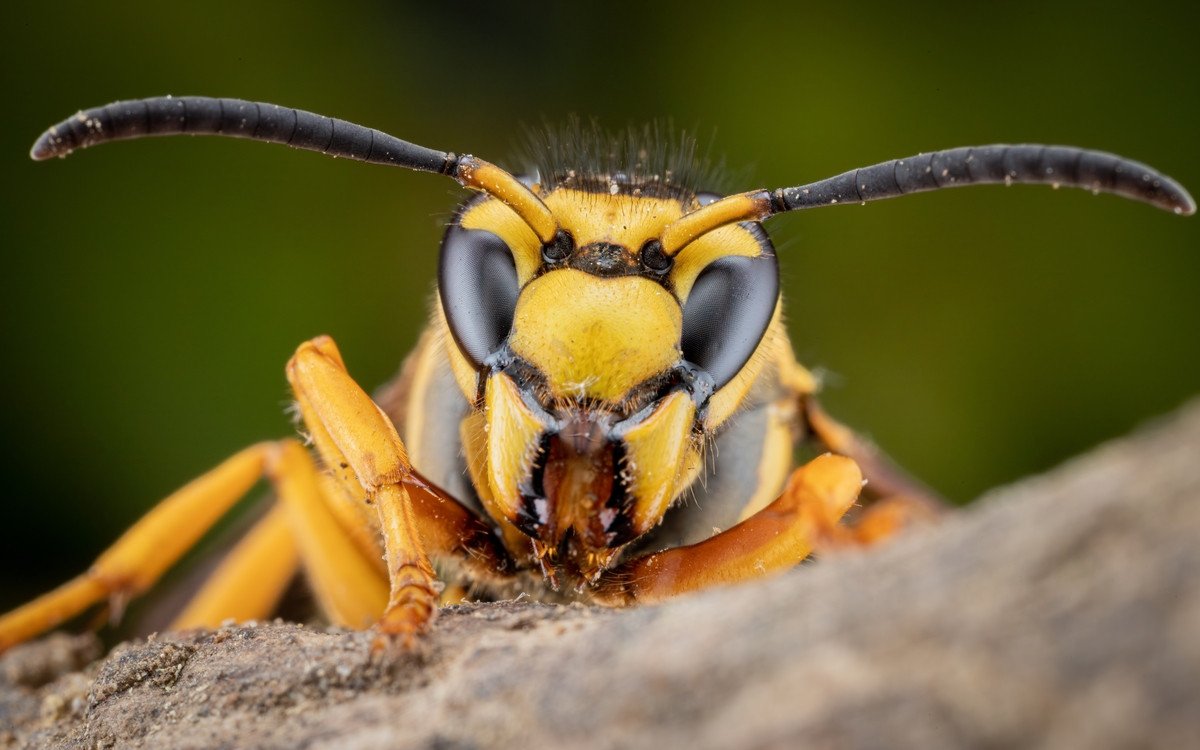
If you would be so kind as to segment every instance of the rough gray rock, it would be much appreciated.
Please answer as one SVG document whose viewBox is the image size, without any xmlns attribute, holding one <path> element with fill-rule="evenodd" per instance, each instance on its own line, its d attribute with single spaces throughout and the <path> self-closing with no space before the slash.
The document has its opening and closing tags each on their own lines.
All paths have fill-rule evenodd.
<svg viewBox="0 0 1200 750">
<path fill-rule="evenodd" d="M 414 653 L 382 662 L 369 657 L 369 635 L 275 623 L 165 636 L 119 646 L 103 660 L 74 672 L 94 655 L 94 639 L 58 637 L 20 648 L 0 659 L 0 747 L 354 748 L 461 747 L 793 747 L 876 748 L 1045 747 L 1055 748 L 1200 747 L 1200 404 L 1192 404 L 1173 420 L 1094 451 L 1049 474 L 997 491 L 943 524 L 869 551 L 842 553 L 768 581 L 681 598 L 664 606 L 618 611 L 512 602 L 445 609 L 431 637 Z"/>
</svg>

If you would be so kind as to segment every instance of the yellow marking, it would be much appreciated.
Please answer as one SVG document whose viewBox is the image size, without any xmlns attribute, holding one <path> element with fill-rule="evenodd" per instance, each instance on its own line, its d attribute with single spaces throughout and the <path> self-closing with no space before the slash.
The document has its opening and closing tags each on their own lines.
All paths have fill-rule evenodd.
<svg viewBox="0 0 1200 750">
<path fill-rule="evenodd" d="M 684 216 L 667 227 L 662 231 L 661 238 L 664 252 L 669 256 L 676 256 L 697 238 L 722 226 L 743 221 L 764 219 L 771 214 L 771 204 L 769 192 L 761 191 L 753 191 L 725 197 Z"/>
<path fill-rule="evenodd" d="M 685 215 L 685 205 L 674 199 L 598 193 L 559 187 L 544 197 L 545 205 L 552 211 L 559 226 L 570 232 L 578 248 L 600 241 L 624 247 L 635 257 L 647 240 L 660 238 L 665 230 L 689 219 L 709 207 Z M 519 283 L 523 285 L 530 281 L 541 265 L 541 242 L 515 212 L 499 200 L 492 199 L 474 205 L 460 216 L 460 225 L 468 229 L 487 230 L 499 236 L 512 250 Z M 691 241 L 686 252 L 677 255 L 670 278 L 679 299 L 685 301 L 699 273 L 716 259 L 732 255 L 755 257 L 762 253 L 758 241 L 747 229 L 732 224 L 708 230 Z"/>
<path fill-rule="evenodd" d="M 438 345 L 446 354 L 454 379 L 468 403 L 475 405 L 478 392 L 479 374 L 471 363 L 462 353 L 453 338 L 445 318 L 439 295 L 434 305 L 434 317 L 431 325 L 436 329 L 438 340 Z"/>
<path fill-rule="evenodd" d="M 685 461 L 691 447 L 690 437 L 695 411 L 691 397 L 681 391 L 676 391 L 664 399 L 650 416 L 625 434 L 626 456 L 624 470 L 630 481 L 629 491 L 634 499 L 634 524 L 636 529 L 643 533 L 658 525 L 670 504 L 686 485 L 681 483 Z"/>
<path fill-rule="evenodd" d="M 544 197 L 545 204 L 553 214 L 558 225 L 570 233 L 577 248 L 597 242 L 605 242 L 623 246 L 635 257 L 647 240 L 657 238 L 664 228 L 683 215 L 683 205 L 677 200 L 596 193 L 560 187 Z M 463 213 L 459 222 L 463 228 L 489 231 L 501 238 L 512 251 L 519 283 L 523 285 L 531 279 L 540 267 L 542 242 L 515 211 L 498 199 L 481 201 Z"/>
<path fill-rule="evenodd" d="M 488 477 L 488 449 L 487 436 L 488 432 L 487 419 L 482 411 L 471 411 L 461 421 L 459 427 L 460 440 L 470 480 L 481 500 L 485 506 L 492 506 L 494 502 L 490 489 Z"/>
<path fill-rule="evenodd" d="M 541 248 L 542 243 L 537 236 L 521 218 L 508 206 L 496 199 L 482 201 L 468 208 L 460 217 L 460 225 L 465 229 L 489 231 L 502 239 L 512 252 L 519 284 L 523 284 L 533 277 L 542 262 Z"/>
<path fill-rule="evenodd" d="M 719 228 L 704 235 L 689 245 L 686 252 L 676 256 L 674 267 L 670 273 L 670 277 L 677 295 L 681 301 L 686 302 L 694 283 L 702 271 L 711 263 L 722 258 L 732 256 L 757 257 L 763 252 L 758 241 L 748 230 L 740 226 L 733 225 Z"/>
<path fill-rule="evenodd" d="M 657 283 L 641 277 L 599 278 L 578 270 L 564 269 L 547 273 L 528 284 L 518 301 L 510 343 L 513 351 L 534 365 L 546 376 L 549 389 L 554 397 L 571 398 L 588 397 L 612 401 L 619 400 L 634 386 L 674 365 L 679 360 L 682 313 L 677 301 Z"/>
<path fill-rule="evenodd" d="M 437 331 L 432 326 L 423 333 L 415 350 L 410 356 L 415 358 L 413 375 L 410 383 L 403 427 L 405 443 L 409 450 L 409 458 L 414 466 L 426 466 L 427 459 L 422 453 L 424 445 L 424 435 L 427 410 L 423 407 L 429 394 L 429 389 L 442 354 L 442 349 L 436 343 Z"/>
<path fill-rule="evenodd" d="M 499 373 L 490 377 L 487 383 L 485 399 L 486 404 L 487 458 L 489 497 L 480 496 L 492 518 L 514 520 L 522 503 L 518 490 L 519 485 L 530 475 L 545 427 L 533 414 L 523 402 L 517 384 L 507 374 Z"/>
<path fill-rule="evenodd" d="M 646 241 L 658 237 L 664 228 L 683 215 L 684 206 L 675 199 L 589 192 L 560 187 L 545 196 L 545 202 L 554 214 L 560 226 L 571 232 L 578 248 L 597 242 L 605 242 L 623 246 L 636 255 Z"/>
<path fill-rule="evenodd" d="M 490 486 L 488 460 L 487 419 L 482 412 L 472 412 L 461 420 L 459 433 L 470 480 L 487 513 L 500 528 L 502 539 L 507 549 L 515 555 L 523 555 L 528 551 L 529 539 L 509 521 L 500 505 L 496 502 Z"/>
<path fill-rule="evenodd" d="M 703 459 L 702 446 L 698 444 L 689 443 L 681 468 L 681 473 L 677 481 L 676 500 L 688 488 L 692 486 L 698 480 L 701 473 L 705 468 Z"/>
</svg>

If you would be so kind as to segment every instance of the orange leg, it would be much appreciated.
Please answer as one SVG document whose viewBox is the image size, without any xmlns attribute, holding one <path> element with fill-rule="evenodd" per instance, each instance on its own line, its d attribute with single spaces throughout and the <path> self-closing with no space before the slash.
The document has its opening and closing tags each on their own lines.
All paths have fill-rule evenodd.
<svg viewBox="0 0 1200 750">
<path fill-rule="evenodd" d="M 717 585 L 725 585 L 761 577 L 769 573 L 789 569 L 807 557 L 856 500 L 862 486 L 862 474 L 853 460 L 827 453 L 793 472 L 781 496 L 748 519 L 700 543 L 648 555 L 628 562 L 604 574 L 598 585 L 598 599 L 610 604 L 652 603 L 685 593 Z"/>
<path fill-rule="evenodd" d="M 489 528 L 474 514 L 411 471 L 392 486 L 384 486 L 372 496 L 358 478 L 354 466 L 326 426 L 328 422 L 350 437 L 351 450 L 373 452 L 366 463 L 394 449 L 395 466 L 408 467 L 402 444 L 388 441 L 391 424 L 360 418 L 378 411 L 368 399 L 365 405 L 354 396 L 366 397 L 350 379 L 332 340 L 322 338 L 302 345 L 288 367 L 307 429 L 332 474 L 319 474 L 307 452 L 292 441 L 281 444 L 267 470 L 287 511 L 287 529 L 256 528 L 211 579 L 205 589 L 175 624 L 179 627 L 216 624 L 229 617 L 231 608 L 247 617 L 261 617 L 270 612 L 286 580 L 282 560 L 290 549 L 299 547 L 309 583 L 322 610 L 332 622 L 357 629 L 385 619 L 381 629 L 389 633 L 386 616 L 393 611 L 402 625 L 395 632 L 408 635 L 421 629 L 403 618 L 412 610 L 405 597 L 412 597 L 411 569 L 381 562 L 381 552 L 390 562 L 397 559 L 395 541 L 405 542 L 402 494 L 406 497 L 418 539 L 436 556 L 451 559 L 475 578 L 500 578 L 512 564 Z M 282 527 L 268 518 L 259 523 L 263 527 Z M 328 410 L 324 419 L 315 402 Z M 258 590 L 277 592 L 271 597 Z M 398 567 L 401 576 L 389 575 Z"/>
<path fill-rule="evenodd" d="M 212 625 L 231 617 L 263 617 L 272 609 L 300 557 L 322 609 L 333 622 L 349 627 L 364 627 L 379 620 L 382 633 L 409 636 L 429 625 L 437 600 L 431 567 L 421 541 L 436 555 L 455 559 L 470 575 L 504 577 L 514 566 L 485 522 L 412 471 L 392 425 L 346 373 L 330 339 L 319 339 L 301 346 L 287 369 L 314 440 L 333 478 L 320 474 L 307 451 L 293 440 L 259 444 L 242 451 L 162 501 L 103 553 L 85 574 L 0 617 L 0 651 L 35 636 L 107 599 L 118 605 L 149 588 L 265 475 L 274 483 L 280 507 L 259 522 L 223 563 L 177 620 L 176 627 Z M 362 514 L 356 504 L 364 500 L 374 506 L 371 514 Z M 376 563 L 380 546 L 386 554 L 387 566 Z"/>
<path fill-rule="evenodd" d="M 0 651 L 45 631 L 107 598 L 119 604 L 149 588 L 226 513 L 265 473 L 273 482 L 288 525 L 283 529 L 277 510 L 266 516 L 234 550 L 176 622 L 177 626 L 215 625 L 228 618 L 244 615 L 259 618 L 272 609 L 294 569 L 297 549 L 323 611 L 333 622 L 349 627 L 367 627 L 383 613 L 387 598 L 387 581 L 341 529 L 320 490 L 319 475 L 308 453 L 294 440 L 264 443 L 248 448 L 162 501 L 103 553 L 85 574 L 0 618 Z"/>
<path fill-rule="evenodd" d="M 387 606 L 377 626 L 383 636 L 399 636 L 406 641 L 427 628 L 435 615 L 438 597 L 434 574 L 425 545 L 437 551 L 464 553 L 477 570 L 505 570 L 506 557 L 488 529 L 468 511 L 426 483 L 410 466 L 405 448 L 389 419 L 349 376 L 333 341 L 324 336 L 300 346 L 288 366 L 288 376 L 317 452 L 350 498 L 361 498 L 374 507 L 385 554 L 390 585 Z"/>
<path fill-rule="evenodd" d="M 259 444 L 242 451 L 165 499 L 134 525 L 100 556 L 87 572 L 54 590 L 0 617 L 0 651 L 39 634 L 107 598 L 113 600 L 117 610 L 126 599 L 145 591 L 259 480 L 270 444 Z"/>
<path fill-rule="evenodd" d="M 294 441 L 285 441 L 269 470 L 271 478 L 278 489 L 280 502 L 287 506 L 289 526 L 304 563 L 306 577 L 323 612 L 333 623 L 350 628 L 364 628 L 374 623 L 383 612 L 387 599 L 387 582 L 374 563 L 362 553 L 351 537 L 344 532 L 330 508 L 330 498 L 322 493 L 319 473 L 308 451 Z"/>
<path fill-rule="evenodd" d="M 930 505 L 925 499 L 903 495 L 891 495 L 879 499 L 862 511 L 852 523 L 839 525 L 833 528 L 827 538 L 827 547 L 872 545 L 885 540 L 908 528 L 922 524 L 936 523 L 943 511 Z"/>
</svg>

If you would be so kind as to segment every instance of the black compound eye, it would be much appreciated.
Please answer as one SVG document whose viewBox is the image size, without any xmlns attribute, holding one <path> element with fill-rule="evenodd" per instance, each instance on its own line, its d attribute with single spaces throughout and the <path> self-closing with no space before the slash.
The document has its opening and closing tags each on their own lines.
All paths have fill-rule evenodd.
<svg viewBox="0 0 1200 750">
<path fill-rule="evenodd" d="M 778 299 L 779 287 L 777 260 L 773 254 L 764 254 L 758 257 L 726 256 L 708 265 L 696 280 L 684 306 L 681 348 L 685 359 L 712 377 L 715 390 L 723 387 L 742 369 L 759 344 L 769 325 Z"/>
<path fill-rule="evenodd" d="M 488 231 L 467 229 L 455 224 L 448 229 L 442 244 L 439 262 L 438 278 L 442 307 L 452 335 L 461 351 L 477 369 L 482 369 L 487 358 L 500 347 L 508 335 L 511 328 L 519 287 L 513 256 L 507 244 L 498 236 Z"/>
</svg>

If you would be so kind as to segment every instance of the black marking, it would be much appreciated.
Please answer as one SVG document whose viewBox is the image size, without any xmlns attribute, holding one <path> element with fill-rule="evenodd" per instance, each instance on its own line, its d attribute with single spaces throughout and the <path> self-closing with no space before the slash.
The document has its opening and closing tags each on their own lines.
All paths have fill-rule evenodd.
<svg viewBox="0 0 1200 750">
<path fill-rule="evenodd" d="M 537 454 L 528 477 L 518 488 L 521 499 L 515 518 L 509 519 L 521 532 L 535 539 L 542 539 L 549 527 L 551 520 L 551 514 L 544 484 L 544 476 L 550 452 L 550 444 L 554 433 L 547 432 L 542 435 Z"/>
<path fill-rule="evenodd" d="M 488 364 L 492 372 L 502 372 L 512 379 L 517 388 L 532 405 L 536 405 L 540 411 L 549 412 L 553 405 L 546 399 L 540 399 L 539 396 L 549 392 L 545 375 L 537 368 L 526 360 L 515 355 L 505 346 L 502 350 L 505 356 L 501 358 L 489 358 Z"/>
<path fill-rule="evenodd" d="M 615 512 L 601 515 L 608 520 L 602 524 L 606 547 L 611 548 L 618 547 L 628 543 L 639 535 L 633 524 L 633 512 L 634 498 L 629 495 L 623 469 L 626 459 L 626 450 L 623 442 L 618 441 L 612 443 L 614 475 L 611 492 L 604 505 L 605 509 Z"/>
<path fill-rule="evenodd" d="M 605 278 L 636 275 L 642 273 L 637 260 L 624 246 L 605 242 L 597 242 L 583 247 L 570 258 L 569 267 Z"/>
</svg>

